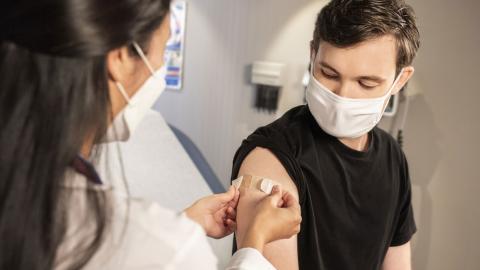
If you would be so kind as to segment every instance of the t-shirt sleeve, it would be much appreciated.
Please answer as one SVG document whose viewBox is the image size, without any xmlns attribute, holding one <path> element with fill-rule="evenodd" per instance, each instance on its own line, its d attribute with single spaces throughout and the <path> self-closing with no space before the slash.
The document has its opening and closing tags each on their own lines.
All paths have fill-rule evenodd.
<svg viewBox="0 0 480 270">
<path fill-rule="evenodd" d="M 233 161 L 231 180 L 236 179 L 240 170 L 241 165 L 250 152 L 257 147 L 265 148 L 271 151 L 281 163 L 298 189 L 300 205 L 303 202 L 305 190 L 305 185 L 300 167 L 294 156 L 294 151 L 292 148 L 292 144 L 287 137 L 283 133 L 272 128 L 272 127 L 267 126 L 258 129 L 246 139 L 242 143 L 235 155 Z"/>
<path fill-rule="evenodd" d="M 293 151 L 289 145 L 288 141 L 282 133 L 271 128 L 272 127 L 266 126 L 258 129 L 246 139 L 242 143 L 235 155 L 233 161 L 231 180 L 236 179 L 240 170 L 242 163 L 251 151 L 257 147 L 265 148 L 271 151 L 279 160 L 297 187 L 299 194 L 299 201 L 302 206 L 305 195 L 305 186 L 302 173 L 298 164 L 294 157 Z M 236 241 L 234 239 L 233 243 L 232 254 L 237 250 Z"/>
<path fill-rule="evenodd" d="M 401 179 L 400 191 L 399 200 L 397 222 L 394 226 L 394 233 L 390 246 L 400 246 L 410 241 L 413 235 L 417 229 L 414 217 L 413 209 L 411 199 L 412 198 L 411 183 L 409 174 L 409 170 L 407 160 L 402 152 L 402 160 L 400 169 Z"/>
</svg>

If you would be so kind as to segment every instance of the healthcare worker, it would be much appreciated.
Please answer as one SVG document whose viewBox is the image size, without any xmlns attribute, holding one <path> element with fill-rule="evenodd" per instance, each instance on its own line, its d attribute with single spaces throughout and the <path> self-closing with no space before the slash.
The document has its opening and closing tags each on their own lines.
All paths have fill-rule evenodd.
<svg viewBox="0 0 480 270">
<path fill-rule="evenodd" d="M 101 180 L 87 159 L 96 156 L 92 151 L 97 143 L 112 140 L 128 140 L 143 115 L 164 89 L 164 48 L 169 35 L 169 0 L 17 0 L 1 2 L 0 12 L 0 269 L 216 269 L 216 259 L 208 245 L 206 236 L 220 238 L 229 234 L 236 228 L 235 209 L 241 191 L 231 188 L 227 193 L 214 195 L 201 199 L 179 215 L 148 201 L 129 198 L 116 192 L 116 188 Z M 256 209 L 246 237 L 231 260 L 228 269 L 273 269 L 272 265 L 262 256 L 262 249 L 269 242 L 290 237 L 298 233 L 301 218 L 298 203 L 291 195 L 276 188 Z"/>
</svg>

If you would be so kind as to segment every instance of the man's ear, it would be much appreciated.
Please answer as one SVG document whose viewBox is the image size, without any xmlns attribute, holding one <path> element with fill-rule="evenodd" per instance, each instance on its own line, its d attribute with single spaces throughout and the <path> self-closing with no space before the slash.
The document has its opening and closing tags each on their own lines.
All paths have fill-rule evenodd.
<svg viewBox="0 0 480 270">
<path fill-rule="evenodd" d="M 392 92 L 392 95 L 394 95 L 398 93 L 407 83 L 411 78 L 413 76 L 414 72 L 415 71 L 413 66 L 408 66 L 404 68 L 403 67 L 403 71 L 399 78 L 397 83 L 395 87 Z"/>
<path fill-rule="evenodd" d="M 129 75 L 133 72 L 135 68 L 135 64 L 133 59 L 128 50 L 127 46 L 123 46 L 123 47 L 113 50 L 108 53 L 106 58 L 106 62 L 109 79 L 115 82 L 124 82 Z"/>
<path fill-rule="evenodd" d="M 312 39 L 310 42 L 310 58 L 312 58 L 312 56 L 316 54 L 316 48 L 314 46 L 314 42 Z"/>
</svg>

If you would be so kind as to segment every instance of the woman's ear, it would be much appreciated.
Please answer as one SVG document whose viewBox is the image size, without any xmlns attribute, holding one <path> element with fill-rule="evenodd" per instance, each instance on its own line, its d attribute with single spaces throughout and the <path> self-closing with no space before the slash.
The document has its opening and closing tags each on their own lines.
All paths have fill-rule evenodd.
<svg viewBox="0 0 480 270">
<path fill-rule="evenodd" d="M 119 84 L 121 85 L 128 96 L 132 96 L 131 89 L 131 79 L 132 75 L 135 71 L 135 62 L 133 58 L 130 54 L 127 47 L 125 46 L 120 48 L 112 50 L 107 54 L 106 59 L 106 67 L 107 65 L 109 91 L 111 106 L 111 114 L 112 118 L 110 121 L 126 106 L 127 102 L 122 94 L 118 90 Z"/>
<path fill-rule="evenodd" d="M 398 93 L 407 83 L 411 78 L 413 76 L 414 72 L 415 71 L 413 66 L 408 66 L 404 68 L 403 67 L 403 71 L 402 74 L 401 74 L 396 86 L 395 87 L 392 92 L 392 95 L 394 95 Z"/>
<path fill-rule="evenodd" d="M 124 82 L 134 72 L 135 68 L 135 63 L 133 59 L 128 50 L 127 45 L 122 47 L 111 51 L 107 54 L 106 60 L 107 68 L 109 79 L 115 82 Z"/>
</svg>

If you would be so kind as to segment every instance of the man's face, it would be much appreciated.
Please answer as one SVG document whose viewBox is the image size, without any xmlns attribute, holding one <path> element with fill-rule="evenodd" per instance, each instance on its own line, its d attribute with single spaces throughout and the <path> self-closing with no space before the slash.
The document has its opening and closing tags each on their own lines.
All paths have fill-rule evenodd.
<svg viewBox="0 0 480 270">
<path fill-rule="evenodd" d="M 397 50 L 396 41 L 394 37 L 390 35 L 386 35 L 381 37 L 363 42 L 347 48 L 339 48 L 332 45 L 330 43 L 321 41 L 319 46 L 318 53 L 315 58 L 316 52 L 312 50 L 312 55 L 315 59 L 314 68 L 314 77 L 329 89 L 339 96 L 356 99 L 363 98 L 374 98 L 384 96 L 394 82 L 396 75 L 396 62 Z M 403 83 L 399 82 L 393 90 L 392 94 L 396 93 L 403 87 Z"/>
</svg>

